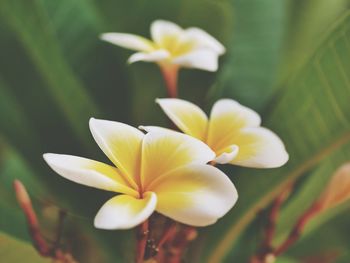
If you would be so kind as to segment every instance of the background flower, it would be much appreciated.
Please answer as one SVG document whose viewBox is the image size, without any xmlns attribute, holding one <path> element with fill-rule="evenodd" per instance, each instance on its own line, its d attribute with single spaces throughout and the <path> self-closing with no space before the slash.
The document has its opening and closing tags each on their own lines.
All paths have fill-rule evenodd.
<svg viewBox="0 0 350 263">
<path fill-rule="evenodd" d="M 186 29 L 183 29 L 174 23 L 162 20 L 156 20 L 151 25 L 151 31 L 152 41 L 136 35 L 123 33 L 105 33 L 101 35 L 101 39 L 116 45 L 133 50 L 140 51 L 131 56 L 128 60 L 129 63 L 140 61 L 152 62 L 156 62 L 162 65 L 173 64 L 183 67 L 200 69 L 210 71 L 216 71 L 218 68 L 218 56 L 222 55 L 225 51 L 223 45 L 210 35 L 203 30 L 195 27 Z"/>
</svg>

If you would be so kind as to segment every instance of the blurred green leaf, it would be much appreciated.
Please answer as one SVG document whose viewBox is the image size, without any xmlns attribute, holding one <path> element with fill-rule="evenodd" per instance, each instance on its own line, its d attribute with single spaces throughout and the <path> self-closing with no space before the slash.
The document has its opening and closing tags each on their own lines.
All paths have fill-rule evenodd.
<svg viewBox="0 0 350 263">
<path fill-rule="evenodd" d="M 255 217 L 260 209 L 264 208 L 279 192 L 291 182 L 313 169 L 319 164 L 326 161 L 334 153 L 348 148 L 341 147 L 350 143 L 350 120 L 348 99 L 350 95 L 350 82 L 346 72 L 350 72 L 350 47 L 349 43 L 350 17 L 348 14 L 338 22 L 335 28 L 305 67 L 294 77 L 286 88 L 279 95 L 273 103 L 274 107 L 268 117 L 266 126 L 277 132 L 285 143 L 290 155 L 290 162 L 282 168 L 256 172 L 242 168 L 233 179 L 238 189 L 244 189 L 240 194 L 238 205 L 217 225 L 211 229 L 211 233 L 217 233 L 210 241 L 213 247 L 208 254 L 208 262 L 220 262 L 225 258 L 230 262 L 229 252 L 238 237 L 246 227 Z M 251 176 L 255 174 L 260 174 L 255 176 L 253 182 Z"/>
<path fill-rule="evenodd" d="M 11 26 L 14 32 L 25 48 L 37 67 L 41 74 L 48 84 L 47 87 L 74 130 L 85 145 L 90 145 L 88 142 L 88 132 L 86 128 L 86 124 L 89 118 L 97 114 L 97 110 L 95 105 L 80 83 L 63 57 L 54 32 L 53 32 L 50 19 L 44 9 L 41 0 L 25 1 L 10 1 L 6 0 L 1 2 L 0 8 L 2 16 L 7 23 Z"/>
<path fill-rule="evenodd" d="M 349 229 L 349 222 L 350 216 L 349 209 L 344 213 L 339 214 L 334 218 L 325 224 L 315 232 L 314 230 L 311 234 L 305 235 L 293 246 L 287 251 L 287 255 L 292 258 L 296 258 L 300 259 L 304 258 L 317 257 L 325 259 L 330 257 L 337 258 L 336 262 L 349 262 L 349 252 L 348 248 L 349 238 L 348 232 L 344 230 Z"/>
<path fill-rule="evenodd" d="M 284 239 L 298 219 L 311 205 L 314 200 L 318 198 L 334 173 L 344 162 L 348 162 L 350 159 L 350 144 L 347 144 L 338 151 L 333 154 L 326 160 L 321 163 L 311 174 L 307 176 L 306 180 L 302 180 L 298 185 L 296 192 L 286 206 L 282 211 L 279 218 L 279 223 L 277 226 L 277 233 L 276 242 L 280 242 Z M 328 221 L 339 214 L 343 213 L 344 211 L 348 210 L 349 206 L 345 205 L 324 212 L 311 221 L 304 232 L 304 233 L 309 235 L 318 230 Z"/>
<path fill-rule="evenodd" d="M 277 86 L 283 86 L 287 79 L 299 69 L 307 61 L 314 50 L 321 41 L 325 31 L 331 23 L 344 14 L 349 7 L 350 1 L 348 0 L 336 0 L 332 1 L 324 0 L 289 0 L 288 9 L 289 15 L 287 20 L 288 24 L 287 34 L 285 36 L 285 43 L 283 48 L 283 52 L 281 66 L 279 70 Z"/>
<path fill-rule="evenodd" d="M 5 234 L 0 233 L 0 257 L 2 262 L 10 263 L 27 262 L 44 263 L 48 263 L 52 260 L 45 259 L 39 256 L 39 255 L 34 249 L 31 244 L 21 241 L 15 239 Z"/>
<path fill-rule="evenodd" d="M 233 30 L 230 36 L 231 40 L 227 46 L 228 52 L 224 65 L 220 70 L 217 82 L 212 88 L 211 93 L 212 100 L 221 97 L 231 97 L 252 108 L 261 110 L 269 98 L 271 94 L 276 76 L 280 52 L 282 48 L 284 34 L 286 28 L 287 0 L 278 1 L 270 0 L 265 1 L 255 0 L 251 1 L 239 0 L 231 0 L 234 14 Z"/>
</svg>

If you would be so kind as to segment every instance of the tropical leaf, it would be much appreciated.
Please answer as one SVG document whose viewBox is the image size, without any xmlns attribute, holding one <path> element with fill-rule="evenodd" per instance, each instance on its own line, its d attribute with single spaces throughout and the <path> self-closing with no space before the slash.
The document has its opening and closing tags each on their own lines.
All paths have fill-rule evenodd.
<svg viewBox="0 0 350 263">
<path fill-rule="evenodd" d="M 304 258 L 317 257 L 321 257 L 326 260 L 328 254 L 328 257 L 332 257 L 337 259 L 336 262 L 348 262 L 349 258 L 348 247 L 349 237 L 345 229 L 349 229 L 349 205 L 346 212 L 339 214 L 334 218 L 330 221 L 322 225 L 322 228 L 319 228 L 310 235 L 304 235 L 302 239 L 298 242 L 287 252 L 289 257 L 299 259 Z"/>
<path fill-rule="evenodd" d="M 279 223 L 277 226 L 277 233 L 276 242 L 281 242 L 285 237 L 295 223 L 298 217 L 309 208 L 314 200 L 317 199 L 336 170 L 344 163 L 350 160 L 350 145 L 347 144 L 337 151 L 321 164 L 304 180 L 299 184 L 296 193 L 291 197 L 291 201 L 289 201 L 284 209 L 283 209 L 279 218 Z M 304 234 L 311 235 L 331 219 L 347 211 L 350 205 L 345 205 L 337 208 L 331 209 L 320 215 L 309 223 Z"/>
<path fill-rule="evenodd" d="M 42 258 L 38 254 L 31 245 L 25 242 L 20 241 L 5 234 L 0 233 L 0 258 L 3 262 L 12 263 L 25 262 L 48 263 L 52 261 Z"/>
<path fill-rule="evenodd" d="M 87 93 L 83 88 L 81 83 L 76 77 L 62 55 L 61 51 L 56 38 L 51 26 L 51 22 L 42 5 L 42 0 L 24 1 L 15 2 L 6 0 L 1 2 L 1 13 L 3 18 L 11 27 L 18 38 L 25 48 L 44 79 L 47 83 L 47 87 L 52 96 L 66 117 L 75 132 L 85 145 L 89 145 L 88 140 L 88 133 L 86 128 L 86 124 L 89 118 L 97 114 L 97 110 L 95 105 Z"/>
<path fill-rule="evenodd" d="M 287 8 L 287 1 L 283 0 L 279 1 L 270 0 L 264 1 L 255 0 L 251 1 L 236 0 L 231 1 L 234 14 L 233 27 L 233 34 L 227 34 L 231 37 L 228 47 L 229 53 L 221 70 L 218 80 L 212 88 L 211 93 L 212 100 L 221 97 L 231 97 L 252 108 L 261 110 L 264 106 L 272 92 L 283 43 L 283 39 L 286 27 Z"/>
<path fill-rule="evenodd" d="M 284 83 L 288 77 L 306 63 L 312 53 L 324 36 L 324 31 L 327 26 L 347 11 L 349 4 L 349 0 L 334 0 L 336 1 L 318 0 L 294 1 L 289 1 L 289 6 L 287 19 L 287 31 L 285 44 L 283 50 L 278 77 L 278 84 Z"/>
<path fill-rule="evenodd" d="M 348 144 L 350 140 L 350 120 L 348 99 L 350 94 L 350 82 L 346 72 L 350 71 L 350 50 L 349 41 L 350 17 L 348 14 L 340 20 L 309 62 L 291 81 L 287 86 L 271 104 L 271 109 L 265 125 L 271 128 L 279 134 L 285 142 L 290 156 L 290 162 L 284 167 L 279 169 L 253 172 L 242 168 L 233 179 L 238 189 L 244 189 L 240 194 L 240 201 L 230 214 L 211 230 L 211 233 L 215 232 L 217 238 L 211 239 L 213 248 L 208 254 L 208 262 L 220 262 L 225 258 L 229 261 L 231 248 L 241 233 L 254 218 L 259 210 L 264 208 L 271 200 L 291 182 L 311 171 L 320 163 L 325 161 L 338 151 L 346 151 L 343 146 Z M 253 174 L 260 174 L 254 177 L 254 187 L 251 187 Z"/>
</svg>

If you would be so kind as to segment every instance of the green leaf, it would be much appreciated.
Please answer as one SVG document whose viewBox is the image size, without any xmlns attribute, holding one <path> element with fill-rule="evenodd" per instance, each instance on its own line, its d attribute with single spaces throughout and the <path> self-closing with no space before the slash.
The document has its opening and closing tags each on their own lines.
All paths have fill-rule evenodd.
<svg viewBox="0 0 350 263">
<path fill-rule="evenodd" d="M 337 258 L 337 262 L 348 262 L 350 256 L 348 252 L 349 235 L 345 230 L 349 228 L 349 218 L 350 220 L 349 205 L 346 212 L 338 215 L 330 221 L 323 225 L 324 226 L 311 234 L 306 235 L 287 251 L 288 256 L 294 258 L 301 258 L 314 257 L 325 258 L 330 257 Z"/>
<path fill-rule="evenodd" d="M 324 161 L 304 180 L 297 185 L 297 192 L 292 196 L 290 200 L 282 211 L 279 218 L 279 224 L 277 225 L 276 242 L 280 242 L 284 239 L 298 219 L 298 217 L 302 215 L 320 195 L 325 188 L 331 177 L 338 168 L 344 163 L 350 160 L 350 145 L 347 144 L 337 151 Z M 328 210 L 318 216 L 308 224 L 304 232 L 304 235 L 311 235 L 330 220 L 340 214 L 344 213 L 349 207 L 347 206 L 342 206 Z"/>
<path fill-rule="evenodd" d="M 47 83 L 46 87 L 49 91 L 81 141 L 86 145 L 90 145 L 88 142 L 90 138 L 87 128 L 87 122 L 90 117 L 97 115 L 97 110 L 95 105 L 92 100 L 82 86 L 80 80 L 76 78 L 69 65 L 62 55 L 59 45 L 52 27 L 50 19 L 44 9 L 41 0 L 25 1 L 10 1 L 6 0 L 1 2 L 1 13 L 5 21 L 9 24 L 35 64 L 41 74 Z"/>
<path fill-rule="evenodd" d="M 217 83 L 212 87 L 211 94 L 212 99 L 223 97 L 230 97 L 235 99 L 246 105 L 255 109 L 262 109 L 271 94 L 276 76 L 280 51 L 282 47 L 284 34 L 286 24 L 287 0 L 278 1 L 270 0 L 263 1 L 255 0 L 250 1 L 240 0 L 231 0 L 234 14 L 233 27 L 232 33 L 230 34 L 231 40 L 227 47 L 229 53 L 224 57 L 225 61 L 223 66 L 220 70 Z"/>
<path fill-rule="evenodd" d="M 43 263 L 47 263 L 51 262 L 51 260 L 43 258 L 35 251 L 31 244 L 18 240 L 0 232 L 0 257 L 3 262 L 9 263 L 28 262 Z"/>
<path fill-rule="evenodd" d="M 210 230 L 218 238 L 212 238 L 210 242 L 213 249 L 208 249 L 207 257 L 209 262 L 220 262 L 225 258 L 229 260 L 229 252 L 237 239 L 247 226 L 256 216 L 259 210 L 267 206 L 275 196 L 291 182 L 309 172 L 318 165 L 325 161 L 338 151 L 348 152 L 348 148 L 341 147 L 350 143 L 350 117 L 349 112 L 350 82 L 346 73 L 350 71 L 350 16 L 348 14 L 340 20 L 309 62 L 291 81 L 288 85 L 271 104 L 270 114 L 265 125 L 280 135 L 285 143 L 290 156 L 290 162 L 285 166 L 278 169 L 262 171 L 255 171 L 241 168 L 233 179 L 240 193 L 240 198 L 237 206 L 217 225 Z"/>
<path fill-rule="evenodd" d="M 321 41 L 324 34 L 324 29 L 328 27 L 328 25 L 340 17 L 348 10 L 349 0 L 336 0 L 332 1 L 324 0 L 310 0 L 298 1 L 290 0 L 288 10 L 289 14 L 288 19 L 288 26 L 285 43 L 281 57 L 281 65 L 278 76 L 278 84 L 280 85 L 286 82 L 286 79 L 296 72 L 307 61 L 314 50 Z"/>
</svg>

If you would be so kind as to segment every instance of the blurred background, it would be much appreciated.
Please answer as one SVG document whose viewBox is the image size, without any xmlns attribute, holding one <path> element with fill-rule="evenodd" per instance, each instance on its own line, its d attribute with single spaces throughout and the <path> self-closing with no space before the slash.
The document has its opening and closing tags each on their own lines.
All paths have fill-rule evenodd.
<svg viewBox="0 0 350 263">
<path fill-rule="evenodd" d="M 53 240 L 59 208 L 64 209 L 68 214 L 64 230 L 64 244 L 80 262 L 132 262 L 134 231 L 102 231 L 93 228 L 93 218 L 100 205 L 110 197 L 106 193 L 68 182 L 51 171 L 41 158 L 44 152 L 65 153 L 107 161 L 91 136 L 88 127 L 88 118 L 94 117 L 125 122 L 131 125 L 168 125 L 166 118 L 154 101 L 156 97 L 166 97 L 166 90 L 158 68 L 154 64 L 142 63 L 127 65 L 126 61 L 131 52 L 99 40 L 99 34 L 106 32 L 126 32 L 149 37 L 149 25 L 156 19 L 170 20 L 185 28 L 192 26 L 201 27 L 222 42 L 228 51 L 221 59 L 218 72 L 210 73 L 197 70 L 180 70 L 179 96 L 196 103 L 208 110 L 216 99 L 224 97 L 232 98 L 258 111 L 263 117 L 263 124 L 277 132 L 286 144 L 291 160 L 284 168 L 261 170 L 222 167 L 237 186 L 240 196 L 238 205 L 224 218 L 215 225 L 201 230 L 198 241 L 194 243 L 186 262 L 246 262 L 259 246 L 264 222 L 264 210 L 287 182 L 296 180 L 295 190 L 283 208 L 276 237 L 276 242 L 286 236 L 296 219 L 318 195 L 336 169 L 343 163 L 350 160 L 350 35 L 349 0 L 98 0 L 1 0 L 0 5 L 0 262 L 44 262 L 31 247 L 24 217 L 16 203 L 12 188 L 13 179 L 18 178 L 25 184 L 33 200 L 47 237 Z M 350 220 L 349 205 L 344 204 L 314 220 L 303 237 L 278 263 L 313 262 L 350 262 L 349 236 Z"/>
</svg>

